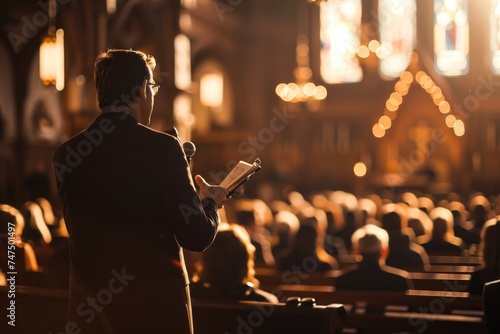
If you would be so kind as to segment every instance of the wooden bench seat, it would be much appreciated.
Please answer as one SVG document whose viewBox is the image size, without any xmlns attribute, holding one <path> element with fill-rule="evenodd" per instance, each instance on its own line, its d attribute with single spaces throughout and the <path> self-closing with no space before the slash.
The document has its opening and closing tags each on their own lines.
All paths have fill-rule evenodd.
<svg viewBox="0 0 500 334">
<path fill-rule="evenodd" d="M 454 333 L 479 333 L 484 332 L 482 303 L 482 296 L 471 296 L 464 292 L 414 290 L 410 290 L 405 293 L 391 292 L 336 291 L 333 286 L 288 285 L 284 284 L 277 287 L 273 292 L 283 300 L 294 297 L 313 298 L 320 304 L 337 303 L 343 304 L 348 312 L 348 319 L 345 333 L 439 333 L 445 332 Z"/>
<path fill-rule="evenodd" d="M 347 313 L 343 305 L 338 304 L 326 305 L 314 305 L 296 307 L 282 303 L 276 304 L 253 302 L 220 302 L 197 300 L 193 300 L 193 311 L 196 334 L 252 333 L 287 333 L 306 334 L 310 333 L 327 334 L 341 334 L 346 322 Z M 14 328 L 16 333 L 46 333 L 58 334 L 64 332 L 67 321 L 68 294 L 67 290 L 61 290 L 22 286 L 16 286 L 15 299 L 16 313 L 15 328 L 8 326 L 5 318 L 0 327 L 0 333 L 10 333 Z M 0 286 L 0 302 L 3 308 L 9 301 L 7 297 L 8 287 Z M 143 325 L 146 333 L 148 324 Z M 164 329 L 168 332 L 168 328 Z"/>
<path fill-rule="evenodd" d="M 341 272 L 337 270 L 333 270 L 320 273 L 303 271 L 287 271 L 281 272 L 273 268 L 258 268 L 256 271 L 256 278 L 260 281 L 262 289 L 272 289 L 279 285 L 284 284 L 319 285 L 328 285 L 335 286 L 335 279 Z M 412 279 L 415 289 L 422 290 L 466 291 L 470 280 L 470 274 L 448 273 L 418 272 L 411 272 L 410 275 Z"/>
<path fill-rule="evenodd" d="M 347 314 L 344 307 L 339 304 L 298 306 L 288 305 L 284 303 L 276 304 L 257 302 L 221 302 L 193 299 L 193 311 L 194 325 L 196 334 L 242 333 L 265 334 L 269 333 L 338 334 L 342 333 L 347 320 Z"/>
</svg>

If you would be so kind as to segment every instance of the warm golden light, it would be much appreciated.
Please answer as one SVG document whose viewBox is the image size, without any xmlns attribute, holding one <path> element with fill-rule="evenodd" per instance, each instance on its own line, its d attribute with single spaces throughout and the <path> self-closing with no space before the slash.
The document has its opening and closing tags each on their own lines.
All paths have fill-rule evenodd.
<svg viewBox="0 0 500 334">
<path fill-rule="evenodd" d="M 281 83 L 276 86 L 275 91 L 278 96 L 282 98 L 283 97 L 287 95 L 287 85 L 285 83 Z"/>
<path fill-rule="evenodd" d="M 313 82 L 308 82 L 305 84 L 301 84 L 291 83 L 287 84 L 283 83 L 278 84 L 275 89 L 276 94 L 285 102 L 305 102 L 310 99 L 321 100 L 325 99 L 327 95 L 327 91 L 325 87 L 320 85 L 316 86 Z"/>
<path fill-rule="evenodd" d="M 390 111 L 396 111 L 399 107 L 399 105 L 397 105 L 393 104 L 391 100 L 390 99 L 386 101 L 386 108 Z"/>
<path fill-rule="evenodd" d="M 364 164 L 365 163 L 359 162 L 355 164 L 353 169 L 354 173 L 357 177 L 362 177 L 366 175 L 367 169 L 366 165 Z"/>
<path fill-rule="evenodd" d="M 107 13 L 110 15 L 114 14 L 116 12 L 117 2 L 116 0 L 106 0 L 106 5 Z"/>
<path fill-rule="evenodd" d="M 357 55 L 361 58 L 368 58 L 370 54 L 370 49 L 366 46 L 362 45 L 358 48 Z"/>
<path fill-rule="evenodd" d="M 326 98 L 327 94 L 327 90 L 324 86 L 320 85 L 316 87 L 316 92 L 314 97 L 318 100 L 322 100 Z"/>
<path fill-rule="evenodd" d="M 413 76 L 409 71 L 405 71 L 401 73 L 400 77 L 401 81 L 408 85 L 410 85 L 413 81 Z"/>
<path fill-rule="evenodd" d="M 390 96 L 390 98 L 389 98 L 392 104 L 396 105 L 400 105 L 401 104 L 403 99 L 401 95 L 402 94 L 396 93 L 398 92 L 393 92 Z"/>
<path fill-rule="evenodd" d="M 450 109 L 450 104 L 446 101 L 441 101 L 439 104 L 439 108 L 440 112 L 444 114 L 449 113 L 451 108 Z"/>
<path fill-rule="evenodd" d="M 202 76 L 200 80 L 200 102 L 205 106 L 214 108 L 218 107 L 222 105 L 223 95 L 223 78 L 221 73 L 210 73 Z"/>
<path fill-rule="evenodd" d="M 426 76 L 426 73 L 423 71 L 418 71 L 415 76 L 416 81 L 420 83 L 421 78 L 424 76 Z"/>
<path fill-rule="evenodd" d="M 377 122 L 373 127 L 372 130 L 373 135 L 377 138 L 382 138 L 385 134 L 385 130 L 382 128 L 380 126 Z"/>
<path fill-rule="evenodd" d="M 64 32 L 62 29 L 58 29 L 54 37 L 49 36 L 43 39 L 40 49 L 39 59 L 40 75 L 41 81 L 46 85 L 55 85 L 56 89 L 60 92 L 64 87 Z"/>
<path fill-rule="evenodd" d="M 454 125 L 453 128 L 455 135 L 459 137 L 464 135 L 465 133 L 465 128 L 464 124 L 462 120 L 457 120 Z"/>
<path fill-rule="evenodd" d="M 180 34 L 175 37 L 174 42 L 174 58 L 175 66 L 174 77 L 175 85 L 178 89 L 183 90 L 188 90 L 191 85 L 191 57 L 190 40 L 186 35 Z"/>
<path fill-rule="evenodd" d="M 448 115 L 445 119 L 445 121 L 446 125 L 450 128 L 454 127 L 456 121 L 456 117 L 453 115 Z"/>
<path fill-rule="evenodd" d="M 379 41 L 375 40 L 371 40 L 368 44 L 368 47 L 370 51 L 375 53 L 380 47 L 381 46 Z"/>
<path fill-rule="evenodd" d="M 389 129 L 392 125 L 392 122 L 389 116 L 385 115 L 381 116 L 378 123 L 381 128 L 385 130 Z"/>
<path fill-rule="evenodd" d="M 408 93 L 409 89 L 409 86 L 403 82 L 402 81 L 398 81 L 395 85 L 395 91 L 401 95 L 404 96 Z"/>
</svg>

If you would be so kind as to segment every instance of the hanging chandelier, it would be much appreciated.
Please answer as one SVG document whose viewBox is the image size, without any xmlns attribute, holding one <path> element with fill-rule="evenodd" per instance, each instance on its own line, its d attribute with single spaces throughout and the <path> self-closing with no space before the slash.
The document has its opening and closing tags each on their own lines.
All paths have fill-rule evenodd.
<svg viewBox="0 0 500 334">
<path fill-rule="evenodd" d="M 277 95 L 284 101 L 294 103 L 312 101 L 319 101 L 325 99 L 327 95 L 327 91 L 324 86 L 315 84 L 311 81 L 312 75 L 312 71 L 309 65 L 309 54 L 308 37 L 302 34 L 297 37 L 296 57 L 297 65 L 294 71 L 295 82 L 287 83 L 281 83 L 277 85 L 275 90 Z"/>
</svg>

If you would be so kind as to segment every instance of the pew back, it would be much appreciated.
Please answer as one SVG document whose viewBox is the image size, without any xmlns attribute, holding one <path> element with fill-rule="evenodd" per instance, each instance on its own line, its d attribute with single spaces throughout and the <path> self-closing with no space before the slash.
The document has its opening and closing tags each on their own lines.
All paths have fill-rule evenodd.
<svg viewBox="0 0 500 334">
<path fill-rule="evenodd" d="M 220 302 L 197 300 L 193 300 L 193 311 L 196 334 L 253 333 L 289 333 L 304 334 L 308 333 L 329 334 L 341 334 L 345 325 L 347 316 L 345 308 L 341 304 L 292 306 L 283 303 L 275 304 L 256 302 Z M 13 329 L 18 333 L 74 333 L 71 324 L 67 322 L 68 292 L 64 290 L 17 286 L 15 301 L 15 327 L 7 327 L 7 321 L 4 320 L 0 326 L 0 333 L 9 333 Z M 7 297 L 8 287 L 0 286 L 0 302 L 3 308 L 9 301 Z M 144 330 L 147 331 L 147 323 Z"/>
</svg>

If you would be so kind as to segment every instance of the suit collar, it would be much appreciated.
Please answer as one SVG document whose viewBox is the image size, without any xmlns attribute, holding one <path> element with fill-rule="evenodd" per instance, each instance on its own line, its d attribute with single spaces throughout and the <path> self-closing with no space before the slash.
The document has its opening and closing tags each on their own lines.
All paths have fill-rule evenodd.
<svg viewBox="0 0 500 334">
<path fill-rule="evenodd" d="M 102 110 L 100 115 L 95 119 L 98 120 L 105 118 L 109 119 L 114 123 L 136 124 L 138 124 L 138 120 L 135 118 L 133 114 L 128 111 L 106 111 Z"/>
</svg>

